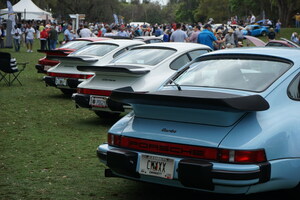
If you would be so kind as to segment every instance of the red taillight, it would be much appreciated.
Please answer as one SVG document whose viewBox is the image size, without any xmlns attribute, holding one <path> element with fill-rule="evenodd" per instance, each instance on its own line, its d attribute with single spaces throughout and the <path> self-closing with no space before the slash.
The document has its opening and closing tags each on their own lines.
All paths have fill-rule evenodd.
<svg viewBox="0 0 300 200">
<path fill-rule="evenodd" d="M 44 65 L 54 66 L 58 64 L 59 62 L 60 61 L 50 60 L 43 58 L 44 59 L 40 59 L 38 62 L 39 64 Z"/>
<path fill-rule="evenodd" d="M 121 137 L 120 135 L 108 134 L 108 144 L 112 146 L 120 146 L 121 141 Z"/>
<path fill-rule="evenodd" d="M 266 161 L 266 158 L 265 151 L 262 149 L 258 150 L 236 150 L 235 153 L 235 162 L 242 163 L 249 163 L 262 162 Z"/>
<path fill-rule="evenodd" d="M 258 163 L 266 161 L 266 157 L 264 149 L 254 150 L 234 150 L 214 148 L 180 144 L 164 142 L 155 141 L 129 137 L 118 135 L 108 133 L 108 143 L 109 145 L 121 147 L 140 151 L 154 153 L 184 157 L 189 157 L 201 159 L 213 160 L 218 162 L 237 163 Z"/>
<path fill-rule="evenodd" d="M 94 76 L 93 74 L 73 74 L 59 73 L 50 72 L 46 73 L 50 76 L 55 77 L 72 78 L 83 79 L 88 79 Z"/>
<path fill-rule="evenodd" d="M 89 89 L 83 88 L 77 88 L 77 93 L 84 94 L 96 95 L 103 96 L 110 96 L 112 92 L 113 91 L 103 90 Z"/>
<path fill-rule="evenodd" d="M 121 140 L 120 146 L 126 148 L 138 150 L 151 152 L 155 153 L 159 153 L 173 155 L 187 157 L 193 157 L 202 159 L 206 159 L 213 160 L 217 158 L 217 149 L 213 148 L 209 148 L 196 146 L 179 144 L 169 143 L 142 139 L 127 137 L 122 137 Z"/>
<path fill-rule="evenodd" d="M 220 149 L 219 152 L 219 160 L 222 162 L 242 163 L 257 163 L 266 161 L 266 157 L 265 152 L 263 149 L 253 150 L 234 150 L 224 149 Z"/>
</svg>

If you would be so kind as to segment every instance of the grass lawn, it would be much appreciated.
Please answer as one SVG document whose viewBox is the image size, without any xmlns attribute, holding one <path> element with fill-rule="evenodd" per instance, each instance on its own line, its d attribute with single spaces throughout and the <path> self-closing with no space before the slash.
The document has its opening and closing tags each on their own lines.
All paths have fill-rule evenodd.
<svg viewBox="0 0 300 200">
<path fill-rule="evenodd" d="M 99 118 L 92 112 L 85 109 L 76 109 L 70 98 L 63 95 L 60 90 L 52 87 L 46 87 L 42 79 L 43 75 L 36 72 L 35 65 L 39 59 L 45 55 L 36 51 L 39 47 L 39 41 L 35 40 L 34 53 L 27 53 L 25 47 L 21 47 L 21 52 L 16 53 L 13 49 L 0 49 L 0 51 L 10 52 L 20 62 L 30 62 L 26 69 L 19 77 L 24 86 L 20 86 L 16 81 L 11 87 L 5 86 L 4 81 L 0 82 L 0 199 L 128 199 L 194 199 L 200 196 L 204 199 L 232 199 L 232 196 L 218 196 L 154 185 L 116 178 L 104 178 L 104 172 L 105 166 L 101 164 L 96 156 L 96 149 L 98 145 L 106 141 L 106 134 L 112 123 L 105 122 Z M 289 193 L 271 193 L 248 196 L 242 199 L 259 199 L 263 197 L 277 197 L 281 195 L 290 200 Z M 289 38 L 294 29 L 282 29 L 282 37 Z"/>
</svg>

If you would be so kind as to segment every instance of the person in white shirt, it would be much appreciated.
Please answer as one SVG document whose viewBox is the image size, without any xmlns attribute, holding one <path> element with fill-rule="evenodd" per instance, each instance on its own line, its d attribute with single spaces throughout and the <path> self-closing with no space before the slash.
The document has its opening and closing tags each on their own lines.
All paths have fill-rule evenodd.
<svg viewBox="0 0 300 200">
<path fill-rule="evenodd" d="M 112 29 L 108 27 L 106 30 L 106 34 L 105 32 L 104 37 L 115 36 L 116 36 L 116 34 L 112 32 Z"/>
<path fill-rule="evenodd" d="M 254 24 L 256 20 L 256 18 L 253 13 L 250 20 L 250 24 Z"/>
<path fill-rule="evenodd" d="M 93 34 L 92 33 L 90 29 L 88 29 L 87 25 L 84 25 L 84 28 L 81 29 L 79 33 L 79 36 L 82 38 L 88 37 L 92 37 Z"/>
<path fill-rule="evenodd" d="M 11 36 L 12 35 L 14 39 L 14 43 L 15 51 L 18 52 L 19 52 L 20 48 L 20 41 L 22 33 L 20 29 L 21 28 L 16 27 L 18 26 L 16 25 L 12 28 L 11 32 Z"/>
<path fill-rule="evenodd" d="M 26 38 L 27 52 L 33 52 L 32 47 L 33 47 L 33 43 L 35 35 L 35 33 L 36 33 L 34 28 L 33 28 L 31 24 L 30 23 L 26 29 L 25 34 L 26 32 Z"/>
</svg>

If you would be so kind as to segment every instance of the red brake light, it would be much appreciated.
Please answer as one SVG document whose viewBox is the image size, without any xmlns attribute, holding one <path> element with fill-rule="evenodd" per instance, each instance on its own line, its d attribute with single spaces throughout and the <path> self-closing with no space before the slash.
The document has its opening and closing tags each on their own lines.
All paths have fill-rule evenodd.
<svg viewBox="0 0 300 200">
<path fill-rule="evenodd" d="M 234 150 L 224 149 L 220 149 L 219 152 L 219 158 L 221 162 L 243 163 L 257 163 L 266 161 L 266 157 L 265 152 L 263 149 L 255 150 Z"/>
<path fill-rule="evenodd" d="M 252 150 L 254 151 L 248 150 L 239 150 L 235 151 L 235 162 L 242 163 L 248 163 L 261 162 L 266 161 L 266 156 L 264 150 Z"/>
<path fill-rule="evenodd" d="M 53 66 L 57 65 L 59 62 L 60 61 L 51 60 L 44 58 L 41 59 L 37 62 L 42 65 L 46 65 Z"/>
<path fill-rule="evenodd" d="M 83 88 L 77 88 L 77 93 L 84 94 L 96 95 L 103 96 L 110 96 L 112 92 L 113 91 L 103 90 L 89 89 Z"/>
<path fill-rule="evenodd" d="M 71 78 L 84 79 L 88 79 L 94 76 L 93 74 L 70 74 L 60 73 L 48 72 L 47 74 L 50 76 L 54 77 L 58 77 Z"/>
<path fill-rule="evenodd" d="M 108 134 L 108 144 L 112 146 L 119 146 L 121 142 L 121 136 L 120 135 Z"/>
<path fill-rule="evenodd" d="M 161 153 L 165 154 L 182 156 L 187 157 L 193 157 L 197 158 L 213 160 L 217 158 L 217 149 L 197 146 L 179 144 L 169 143 L 143 139 L 127 137 L 122 137 L 121 140 L 120 146 L 126 148 L 138 150 L 151 152 L 156 153 Z"/>
<path fill-rule="evenodd" d="M 128 137 L 108 133 L 108 144 L 114 146 L 147 152 L 164 154 L 169 155 L 195 158 L 202 159 L 213 160 L 218 162 L 235 163 L 259 163 L 267 161 L 266 158 L 265 152 L 263 149 L 253 150 L 235 150 L 214 148 L 197 146 L 180 144 L 165 142 L 156 141 L 136 138 Z"/>
</svg>

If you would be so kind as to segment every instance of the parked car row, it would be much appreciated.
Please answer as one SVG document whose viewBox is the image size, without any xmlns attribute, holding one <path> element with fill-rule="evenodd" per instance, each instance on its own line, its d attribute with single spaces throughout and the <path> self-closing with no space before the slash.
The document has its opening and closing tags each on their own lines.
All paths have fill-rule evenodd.
<svg viewBox="0 0 300 200">
<path fill-rule="evenodd" d="M 273 190 L 294 188 L 300 184 L 300 126 L 300 119 L 297 108 L 300 108 L 300 50 L 296 48 L 259 47 L 227 49 L 211 52 L 210 48 L 204 45 L 188 43 L 166 43 L 144 44 L 144 42 L 131 40 L 107 40 L 90 43 L 67 56 L 48 56 L 61 63 L 48 70 L 44 80 L 47 85 L 56 87 L 64 91 L 74 92 L 72 98 L 78 107 L 90 109 L 101 117 L 113 117 L 125 112 L 129 112 L 109 129 L 107 142 L 98 146 L 97 153 L 99 160 L 108 167 L 105 171 L 105 177 L 120 177 L 139 181 L 217 193 L 240 194 L 248 194 Z"/>
<path fill-rule="evenodd" d="M 60 47 L 55 49 L 56 50 L 38 50 L 38 52 L 47 54 L 46 55 L 46 56 L 40 59 L 39 60 L 35 67 L 36 67 L 38 73 L 46 73 L 48 69 L 58 64 L 60 62 L 59 61 L 48 59 L 48 56 L 66 56 L 71 53 L 79 49 L 89 43 L 97 41 L 101 41 L 115 39 L 129 39 L 129 38 L 117 36 L 110 36 L 108 37 L 97 37 L 81 38 L 77 38 L 64 44 Z M 135 37 L 134 40 L 139 40 L 147 44 L 152 43 L 156 43 L 163 42 L 163 41 L 161 37 L 153 37 L 141 36 L 139 37 Z"/>
<path fill-rule="evenodd" d="M 56 60 L 60 63 L 47 71 L 47 76 L 43 77 L 47 86 L 53 86 L 59 88 L 63 93 L 67 94 L 71 94 L 76 92 L 77 87 L 81 82 L 90 78 L 94 76 L 94 73 L 91 71 L 83 72 L 76 69 L 77 65 L 94 66 L 105 65 L 118 56 L 131 48 L 138 45 L 145 44 L 145 43 L 140 41 L 134 40 L 123 40 L 109 40 L 93 42 L 88 44 L 67 56 L 49 56 L 47 57 Z"/>
<path fill-rule="evenodd" d="M 96 41 L 98 41 L 107 40 L 111 38 L 97 37 L 91 37 L 89 38 L 78 38 L 68 42 L 69 43 L 66 43 L 60 47 L 55 49 L 56 50 L 38 50 L 38 52 L 47 54 L 46 55 L 46 56 L 40 59 L 39 60 L 35 67 L 36 67 L 38 73 L 45 73 L 52 67 L 53 67 L 59 63 L 59 61 L 48 59 L 48 56 L 66 56 L 75 51 L 79 49 L 87 44 Z"/>
<path fill-rule="evenodd" d="M 118 115 L 126 110 L 128 106 L 109 100 L 109 96 L 113 90 L 124 87 L 127 87 L 134 91 L 144 93 L 157 90 L 162 83 L 169 77 L 174 74 L 177 70 L 197 57 L 212 50 L 208 46 L 191 43 L 158 43 L 156 44 L 151 44 L 141 45 L 134 47 L 129 51 L 121 55 L 117 58 L 113 60 L 108 64 L 102 63 L 102 66 L 77 66 L 78 70 L 85 72 L 93 71 L 96 75 L 88 80 L 78 85 L 77 93 L 72 96 L 77 106 L 80 107 L 92 109 L 97 115 L 106 117 L 110 115 L 118 116 Z M 107 107 L 109 103 L 111 107 Z"/>
</svg>

